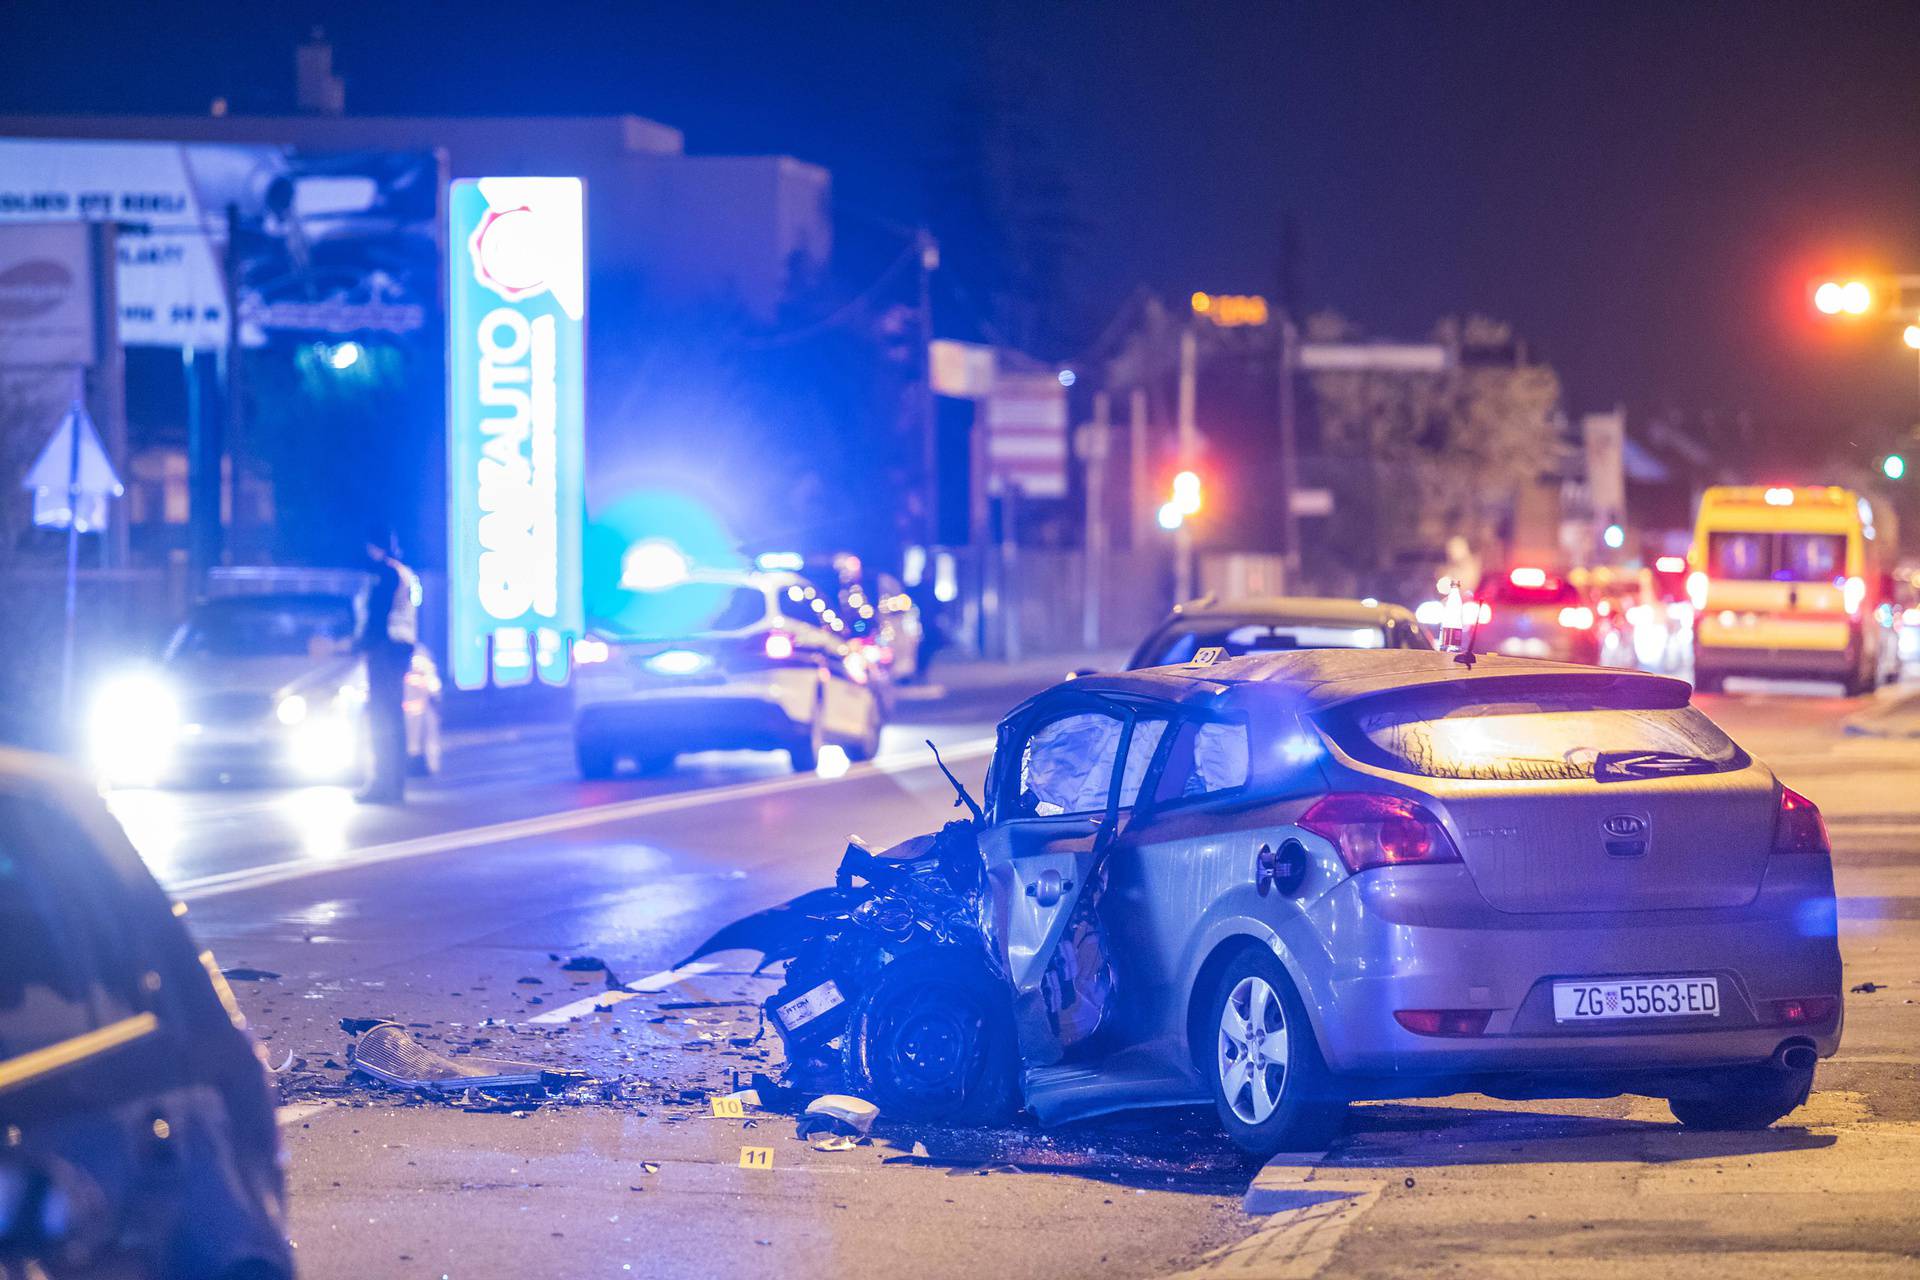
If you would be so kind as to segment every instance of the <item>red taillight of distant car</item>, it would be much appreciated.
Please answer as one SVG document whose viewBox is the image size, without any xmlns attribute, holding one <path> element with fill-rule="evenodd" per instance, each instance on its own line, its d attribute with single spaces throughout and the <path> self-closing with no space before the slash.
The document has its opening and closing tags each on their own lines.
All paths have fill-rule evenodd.
<svg viewBox="0 0 1920 1280">
<path fill-rule="evenodd" d="M 1776 854 L 1830 857 L 1831 847 L 1823 817 L 1815 804 L 1795 790 L 1782 786 L 1772 851 Z"/>
<path fill-rule="evenodd" d="M 792 636 L 782 631 L 769 631 L 764 640 L 764 653 L 767 658 L 778 661 L 789 659 L 793 656 L 795 650 Z"/>
<path fill-rule="evenodd" d="M 1362 793 L 1336 794 L 1320 798 L 1300 819 L 1299 825 L 1331 842 L 1350 871 L 1356 873 L 1373 867 L 1456 862 L 1461 858 L 1444 828 L 1423 806 L 1400 797 Z"/>
<path fill-rule="evenodd" d="M 1397 1022 L 1408 1031 L 1427 1036 L 1472 1037 L 1483 1035 L 1490 1018 L 1490 1010 L 1442 1009 L 1396 1010 L 1394 1016 Z"/>
</svg>

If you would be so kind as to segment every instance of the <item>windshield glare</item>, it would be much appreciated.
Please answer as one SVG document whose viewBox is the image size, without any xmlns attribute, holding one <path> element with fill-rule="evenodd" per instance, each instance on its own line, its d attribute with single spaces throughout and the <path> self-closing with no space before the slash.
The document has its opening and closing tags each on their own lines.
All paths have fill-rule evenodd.
<svg viewBox="0 0 1920 1280">
<path fill-rule="evenodd" d="M 1730 769 L 1743 766 L 1744 756 L 1730 738 L 1694 707 L 1626 708 L 1602 705 L 1588 699 L 1526 698 L 1462 703 L 1449 708 L 1396 706 L 1350 714 L 1334 730 L 1342 746 L 1362 759 L 1395 770 L 1434 778 L 1504 780 L 1592 778 L 1596 756 L 1610 752 L 1646 751 L 1685 756 Z"/>
<path fill-rule="evenodd" d="M 739 631 L 764 621 L 767 611 L 766 595 L 757 588 L 720 582 L 691 581 L 658 590 L 632 593 L 616 624 L 606 629 L 619 639 L 637 641 L 674 639 L 710 633 Z"/>
<path fill-rule="evenodd" d="M 311 655 L 317 647 L 330 649 L 350 642 L 355 630 L 353 602 L 344 597 L 222 599 L 202 606 L 189 619 L 175 645 L 177 655 L 229 658 Z"/>
</svg>

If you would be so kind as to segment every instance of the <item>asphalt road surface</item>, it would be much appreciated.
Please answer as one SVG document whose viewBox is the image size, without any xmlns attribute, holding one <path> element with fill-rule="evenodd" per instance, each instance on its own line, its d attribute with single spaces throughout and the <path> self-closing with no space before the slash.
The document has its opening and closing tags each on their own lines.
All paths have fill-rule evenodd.
<svg viewBox="0 0 1920 1280">
<path fill-rule="evenodd" d="M 1682 1133 L 1660 1103 L 1644 1099 L 1520 1104 L 1475 1097 L 1360 1106 L 1333 1147 L 1250 1166 L 1212 1130 L 1210 1114 L 1164 1114 L 1057 1130 L 930 1131 L 881 1121 L 869 1146 L 817 1152 L 778 1114 L 716 1119 L 709 1100 L 776 1066 L 779 1048 L 752 1008 L 769 984 L 729 970 L 671 971 L 716 925 L 827 881 L 849 833 L 883 846 L 950 818 L 950 792 L 917 742 L 931 735 L 977 787 L 994 718 L 1057 673 L 1044 664 L 903 703 L 876 764 L 796 778 L 778 756 L 696 756 L 671 778 L 584 784 L 574 779 L 564 736 L 548 728 L 470 735 L 406 811 L 361 810 L 338 789 L 122 792 L 112 799 L 131 835 L 225 965 L 276 974 L 234 984 L 287 1085 L 293 1233 L 305 1277 L 808 1275 L 860 1277 L 1327 1276 L 1902 1276 L 1920 1275 L 1920 737 L 1849 735 L 1844 723 L 1870 703 L 1786 686 L 1747 686 L 1701 705 L 1825 811 L 1833 834 L 1849 995 L 1842 1053 L 1821 1067 L 1809 1106 L 1763 1134 Z M 486 1113 L 412 1102 L 345 1082 L 341 1017 L 394 1017 L 436 1049 L 524 1058 L 621 1082 L 608 1100 Z M 564 968 L 590 954 L 631 990 L 610 991 L 608 971 Z"/>
</svg>

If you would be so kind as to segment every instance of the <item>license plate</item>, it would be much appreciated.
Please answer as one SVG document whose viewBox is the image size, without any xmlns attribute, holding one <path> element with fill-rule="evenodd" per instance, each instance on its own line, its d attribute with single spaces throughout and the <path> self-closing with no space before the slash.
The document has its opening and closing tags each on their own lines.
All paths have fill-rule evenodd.
<svg viewBox="0 0 1920 1280">
<path fill-rule="evenodd" d="M 835 983 L 830 980 L 815 987 L 793 1000 L 776 1008 L 775 1015 L 783 1028 L 791 1033 L 844 1003 L 844 997 Z"/>
<path fill-rule="evenodd" d="M 1721 1011 L 1717 978 L 1665 978 L 1657 977 L 1554 983 L 1553 990 L 1555 1018 L 1560 1023 L 1663 1017 L 1718 1017 Z"/>
</svg>

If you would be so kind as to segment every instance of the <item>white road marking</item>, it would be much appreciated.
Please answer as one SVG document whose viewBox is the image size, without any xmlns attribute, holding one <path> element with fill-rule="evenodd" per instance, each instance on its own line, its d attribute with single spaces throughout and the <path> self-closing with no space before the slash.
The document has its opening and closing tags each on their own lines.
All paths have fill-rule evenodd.
<svg viewBox="0 0 1920 1280">
<path fill-rule="evenodd" d="M 321 1102 L 287 1104 L 276 1108 L 276 1124 L 281 1127 L 286 1127 L 299 1122 L 326 1108 L 328 1104 Z"/>
<path fill-rule="evenodd" d="M 300 858 L 189 879 L 166 886 L 173 896 L 191 901 L 298 880 L 342 870 L 603 825 L 652 815 L 750 799 L 863 778 L 875 773 L 895 774 L 934 768 L 931 756 L 922 749 L 888 754 L 837 777 L 797 775 L 641 798 L 497 823 L 350 850 L 322 861 Z M 978 759 L 991 753 L 994 744 L 990 738 L 961 742 L 941 753 L 950 761 Z"/>
<path fill-rule="evenodd" d="M 1243 1202 L 1247 1211 L 1266 1219 L 1251 1236 L 1208 1254 L 1196 1266 L 1167 1280 L 1192 1280 L 1213 1276 L 1237 1276 L 1249 1280 L 1309 1280 L 1327 1267 L 1343 1235 L 1375 1204 L 1387 1180 L 1322 1180 L 1318 1175 L 1326 1152 L 1277 1154 L 1255 1177 Z"/>
<path fill-rule="evenodd" d="M 659 972 L 626 984 L 620 988 L 605 991 L 571 1002 L 528 1019 L 533 1024 L 555 1024 L 573 1021 L 590 1015 L 598 1009 L 612 1006 L 640 995 L 660 992 L 690 978 L 720 969 L 719 962 L 697 961 L 679 968 Z"/>
</svg>

